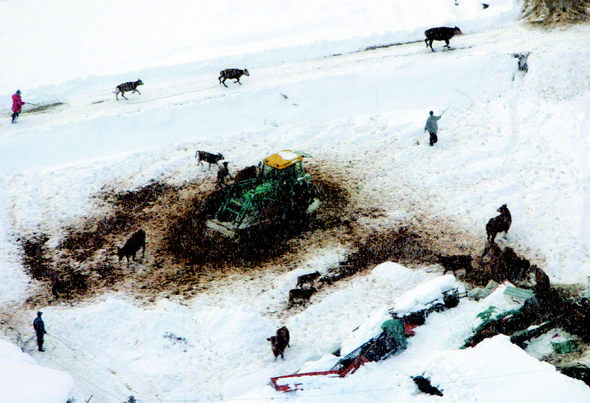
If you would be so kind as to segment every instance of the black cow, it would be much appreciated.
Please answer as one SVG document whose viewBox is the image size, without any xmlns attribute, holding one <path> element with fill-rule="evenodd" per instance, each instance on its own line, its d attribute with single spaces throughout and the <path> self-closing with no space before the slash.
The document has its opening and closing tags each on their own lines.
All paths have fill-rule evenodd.
<svg viewBox="0 0 590 403">
<path fill-rule="evenodd" d="M 257 178 L 258 173 L 258 169 L 255 165 L 251 165 L 237 172 L 235 176 L 235 182 L 237 183 L 246 180 L 253 179 Z"/>
<path fill-rule="evenodd" d="M 236 79 L 235 83 L 239 83 L 241 86 L 240 78 L 242 75 L 249 76 L 249 73 L 247 69 L 243 69 L 231 68 L 229 69 L 221 70 L 219 78 L 219 83 L 224 85 L 226 87 L 225 81 L 228 79 Z"/>
<path fill-rule="evenodd" d="M 218 189 L 224 185 L 225 185 L 225 177 L 229 176 L 230 180 L 232 177 L 229 171 L 228 166 L 228 162 L 224 161 L 222 167 L 218 170 L 217 175 L 217 183 L 216 185 Z"/>
<path fill-rule="evenodd" d="M 280 354 L 280 356 L 284 361 L 284 351 L 287 345 L 276 336 L 272 336 L 266 339 L 270 342 L 272 351 L 275 357 L 275 362 Z"/>
<path fill-rule="evenodd" d="M 503 232 L 506 234 L 509 229 L 511 225 L 511 215 L 505 203 L 496 210 L 501 214 L 497 216 L 490 219 L 486 225 L 486 231 L 489 244 L 494 243 L 495 238 L 498 233 Z"/>
<path fill-rule="evenodd" d="M 432 385 L 430 379 L 427 378 L 423 376 L 414 376 L 412 378 L 414 382 L 420 391 L 431 395 L 443 396 L 443 395 L 442 391 Z"/>
<path fill-rule="evenodd" d="M 290 337 L 287 327 L 284 326 L 276 330 L 276 335 L 270 337 L 266 339 L 271 342 L 271 348 L 273 353 L 275 357 L 275 362 L 279 356 L 279 354 L 284 361 L 284 351 L 286 347 L 289 347 Z"/>
<path fill-rule="evenodd" d="M 218 161 L 222 160 L 225 158 L 224 157 L 221 153 L 215 154 L 210 153 L 205 151 L 197 151 L 195 154 L 195 158 L 197 158 L 197 165 L 203 165 L 202 161 L 208 162 L 209 166 L 209 170 L 210 170 L 211 164 L 215 164 L 219 167 Z"/>
<path fill-rule="evenodd" d="M 140 94 L 141 96 L 141 94 L 137 88 L 139 85 L 143 85 L 143 84 L 142 80 L 138 78 L 138 80 L 134 82 L 129 82 L 123 83 L 117 86 L 115 92 L 116 98 L 118 101 L 118 94 L 121 93 L 122 97 L 126 99 L 127 99 L 124 95 L 125 92 L 127 92 L 131 91 L 132 93 L 136 92 Z"/>
<path fill-rule="evenodd" d="M 309 301 L 311 295 L 317 291 L 314 287 L 313 287 L 306 289 L 301 289 L 297 288 L 289 290 L 289 307 L 290 307 L 294 304 L 296 300 L 307 301 Z"/>
<path fill-rule="evenodd" d="M 449 41 L 454 35 L 458 34 L 458 35 L 462 34 L 461 30 L 456 26 L 454 28 L 448 27 L 441 27 L 431 28 L 425 31 L 426 40 L 425 38 L 426 47 L 430 47 L 433 52 L 435 51 L 432 46 L 433 40 L 445 41 L 446 45 L 445 46 L 450 49 Z"/>
<path fill-rule="evenodd" d="M 124 256 L 127 258 L 127 262 L 129 263 L 129 257 L 131 256 L 135 262 L 136 258 L 136 254 L 139 249 L 143 247 L 142 254 L 142 258 L 145 257 L 146 235 L 144 231 L 141 229 L 133 234 L 125 244 L 123 248 L 117 247 L 117 254 L 120 262 Z"/>
<path fill-rule="evenodd" d="M 289 342 L 290 344 L 290 334 L 288 329 L 285 325 L 276 331 L 276 336 L 277 338 L 280 342 L 288 347 L 290 347 Z"/>
<path fill-rule="evenodd" d="M 319 271 L 315 271 L 317 272 L 302 275 L 297 278 L 296 288 L 303 288 L 303 284 L 308 283 L 313 287 L 313 283 L 318 277 L 319 279 L 320 275 Z"/>
<path fill-rule="evenodd" d="M 463 268 L 468 271 L 473 269 L 472 264 L 472 257 L 469 255 L 456 255 L 448 256 L 436 255 L 440 264 L 444 267 L 444 274 L 448 271 L 452 271 L 455 276 L 455 271 Z"/>
<path fill-rule="evenodd" d="M 534 267 L 534 273 L 536 282 L 534 290 L 537 295 L 546 296 L 551 287 L 550 279 L 544 271 L 536 266 L 532 266 Z"/>
</svg>

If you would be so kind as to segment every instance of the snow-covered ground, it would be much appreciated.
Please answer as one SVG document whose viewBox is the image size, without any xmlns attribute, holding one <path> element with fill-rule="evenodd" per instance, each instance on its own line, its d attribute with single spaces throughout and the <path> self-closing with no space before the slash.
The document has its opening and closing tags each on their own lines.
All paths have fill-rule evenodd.
<svg viewBox="0 0 590 403">
<path fill-rule="evenodd" d="M 37 402 L 62 403 L 66 401 L 70 395 L 69 393 L 73 385 L 72 377 L 63 372 L 36 364 L 32 357 L 24 353 L 16 346 L 0 339 L 0 401 L 5 402 Z"/>
<path fill-rule="evenodd" d="M 283 395 L 267 386 L 269 377 L 291 373 L 332 351 L 372 314 L 393 306 L 402 294 L 441 275 L 435 266 L 413 271 L 391 263 L 312 297 L 312 305 L 287 317 L 281 313 L 297 275 L 309 270 L 325 271 L 345 256 L 342 244 L 309 251 L 308 260 L 292 263 L 298 268 L 286 274 L 261 273 L 259 279 L 225 283 L 188 301 L 162 301 L 150 306 L 136 304 L 131 294 L 110 295 L 75 306 L 21 307 L 34 286 L 23 271 L 18 235 L 39 230 L 59 237 L 61 227 L 94 212 L 91 197 L 106 184 L 121 190 L 132 189 L 154 179 L 177 183 L 196 178 L 211 181 L 213 174 L 194 165 L 194 150 L 222 151 L 234 169 L 257 162 L 261 157 L 283 149 L 308 150 L 316 165 L 341 168 L 359 183 L 356 198 L 398 220 L 446 221 L 462 238 L 450 240 L 477 254 L 484 246 L 486 221 L 506 202 L 514 217 L 510 232 L 498 240 L 544 269 L 555 283 L 584 283 L 590 274 L 590 197 L 586 124 L 590 101 L 590 52 L 587 48 L 588 25 L 540 31 L 516 22 L 520 1 L 493 0 L 485 11 L 479 1 L 426 0 L 404 1 L 294 1 L 177 1 L 173 2 L 38 0 L 0 2 L 0 50 L 0 94 L 6 103 L 0 123 L 0 303 L 27 335 L 36 309 L 43 308 L 48 333 L 46 353 L 37 354 L 30 344 L 27 349 L 41 364 L 68 372 L 74 379 L 73 393 L 79 401 L 94 394 L 96 402 L 120 402 L 132 394 L 140 401 L 247 399 L 253 401 L 280 399 L 307 401 L 405 401 L 430 399 L 418 394 L 409 376 L 425 372 L 444 389 L 447 401 L 589 401 L 590 391 L 582 383 L 560 375 L 554 368 L 533 358 L 500 336 L 467 350 L 457 350 L 472 329 L 475 314 L 485 308 L 485 302 L 462 302 L 457 309 L 433 315 L 399 356 L 365 366 L 354 375 L 293 396 Z M 456 50 L 431 52 L 423 44 L 423 29 L 440 25 L 459 25 L 465 35 L 451 39 Z M 25 103 L 65 103 L 44 113 L 22 114 L 18 125 L 10 125 L 10 95 L 20 87 Z M 291 330 L 292 344 L 284 361 L 274 361 L 266 338 L 284 323 Z M 430 148 L 422 129 L 429 110 L 441 113 L 444 109 L 437 146 Z M 227 67 L 249 68 L 250 76 L 226 88 L 217 84 L 218 71 Z M 126 101 L 114 100 L 114 85 L 139 77 L 146 83 Z M 517 73 L 513 52 L 530 51 L 528 75 Z M 365 47 L 398 42 L 417 42 L 362 52 Z M 55 392 L 66 396 L 70 387 L 65 381 Z"/>
</svg>

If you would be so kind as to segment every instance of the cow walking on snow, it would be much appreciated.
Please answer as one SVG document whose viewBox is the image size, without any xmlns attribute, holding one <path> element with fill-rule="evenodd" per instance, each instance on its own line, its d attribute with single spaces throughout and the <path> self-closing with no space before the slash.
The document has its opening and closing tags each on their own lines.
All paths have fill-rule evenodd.
<svg viewBox="0 0 590 403">
<path fill-rule="evenodd" d="M 271 348 L 276 361 L 279 355 L 284 361 L 284 351 L 286 347 L 291 347 L 289 346 L 290 340 L 290 336 L 289 331 L 287 327 L 283 326 L 276 331 L 276 335 L 266 339 L 271 342 Z"/>
<path fill-rule="evenodd" d="M 228 79 L 236 79 L 235 83 L 239 83 L 241 86 L 240 78 L 242 75 L 249 76 L 249 73 L 247 69 L 243 69 L 231 68 L 229 69 L 221 70 L 219 78 L 219 83 L 224 85 L 226 87 L 225 81 Z"/>
</svg>

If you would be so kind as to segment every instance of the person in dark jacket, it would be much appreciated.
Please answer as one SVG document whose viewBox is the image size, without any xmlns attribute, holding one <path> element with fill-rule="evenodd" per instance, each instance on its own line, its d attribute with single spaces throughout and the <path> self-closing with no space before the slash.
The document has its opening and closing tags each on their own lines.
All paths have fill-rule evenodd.
<svg viewBox="0 0 590 403">
<path fill-rule="evenodd" d="M 437 122 L 442 116 L 442 114 L 438 116 L 434 116 L 433 111 L 430 111 L 429 114 L 430 115 L 427 120 L 426 123 L 424 130 L 429 132 L 430 136 L 430 146 L 432 146 L 436 143 L 438 139 L 437 136 L 438 126 Z"/>
<path fill-rule="evenodd" d="M 22 101 L 20 93 L 22 93 L 18 89 L 14 95 L 13 93 L 12 99 L 13 103 L 12 108 L 13 113 L 12 116 L 12 124 L 16 123 L 16 120 L 21 112 L 21 108 L 26 103 Z"/>
<path fill-rule="evenodd" d="M 38 348 L 38 350 L 42 352 L 46 350 L 43 349 L 44 335 L 48 332 L 46 332 L 43 320 L 41 319 L 42 313 L 43 312 L 37 312 L 37 318 L 34 319 L 33 326 L 34 328 L 36 333 Z"/>
</svg>

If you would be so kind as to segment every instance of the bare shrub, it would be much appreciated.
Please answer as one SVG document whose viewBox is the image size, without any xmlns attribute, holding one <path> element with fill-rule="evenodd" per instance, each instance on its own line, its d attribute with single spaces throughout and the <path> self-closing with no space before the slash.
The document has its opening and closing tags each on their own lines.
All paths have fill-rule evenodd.
<svg viewBox="0 0 590 403">
<path fill-rule="evenodd" d="M 577 23 L 587 21 L 589 16 L 588 11 L 590 4 L 590 0 L 527 0 L 523 7 L 522 16 L 530 22 L 544 25 L 563 24 Z"/>
</svg>

